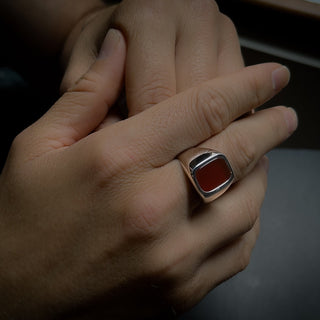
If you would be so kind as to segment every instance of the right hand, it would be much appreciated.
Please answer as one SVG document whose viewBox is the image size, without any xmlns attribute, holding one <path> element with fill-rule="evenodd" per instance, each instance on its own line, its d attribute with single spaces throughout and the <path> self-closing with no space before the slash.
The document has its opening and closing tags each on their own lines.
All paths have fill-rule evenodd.
<svg viewBox="0 0 320 320">
<path fill-rule="evenodd" d="M 236 30 L 231 20 L 220 12 L 214 0 L 123 0 L 117 5 L 99 9 L 80 20 L 73 29 L 66 41 L 62 56 L 65 72 L 61 87 L 63 92 L 73 85 L 89 68 L 95 60 L 102 41 L 109 28 L 114 28 L 119 30 L 124 34 L 128 45 L 127 50 L 126 75 L 125 81 L 126 89 L 126 101 L 129 108 L 129 115 L 134 115 L 176 94 L 210 79 L 240 70 L 244 66 Z"/>
<path fill-rule="evenodd" d="M 295 114 L 287 108 L 279 107 L 258 112 L 252 116 L 234 122 L 240 116 L 275 95 L 288 82 L 288 72 L 278 64 L 266 64 L 250 67 L 228 76 L 217 78 L 169 99 L 135 116 L 92 133 L 105 117 L 107 109 L 113 104 L 121 86 L 121 72 L 124 66 L 125 45 L 123 39 L 118 39 L 91 68 L 42 118 L 19 135 L 14 142 L 8 160 L 0 177 L 0 275 L 0 308 L 4 319 L 48 319 L 62 315 L 92 318 L 99 315 L 109 318 L 135 318 L 140 319 L 173 309 L 179 312 L 185 311 L 196 303 L 216 285 L 240 271 L 246 266 L 257 235 L 259 210 L 266 188 L 266 172 L 260 160 L 265 153 L 288 137 L 297 126 Z M 203 206 L 190 186 L 176 157 L 186 149 L 201 144 L 216 149 L 227 155 L 234 169 L 237 181 L 229 191 L 209 205 Z"/>
</svg>

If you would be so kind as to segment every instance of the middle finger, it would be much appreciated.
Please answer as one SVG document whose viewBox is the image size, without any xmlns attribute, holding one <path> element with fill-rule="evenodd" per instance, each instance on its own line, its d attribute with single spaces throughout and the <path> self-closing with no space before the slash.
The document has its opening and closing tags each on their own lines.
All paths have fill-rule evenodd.
<svg viewBox="0 0 320 320">
<path fill-rule="evenodd" d="M 230 123 L 240 116 L 271 98 L 287 84 L 289 79 L 289 73 L 285 67 L 270 63 L 249 67 L 231 75 L 210 81 L 205 84 L 187 91 L 163 102 L 146 111 L 119 124 L 118 130 L 120 130 L 122 136 L 126 133 L 127 137 L 126 141 L 117 141 L 118 149 L 120 142 L 123 147 L 132 149 L 132 146 L 136 146 L 133 151 L 141 167 L 158 167 L 166 164 L 175 158 L 182 152 L 201 143 L 223 131 Z M 285 119 L 280 117 L 282 121 L 281 126 L 285 126 Z M 140 128 L 139 132 L 135 128 Z"/>
</svg>

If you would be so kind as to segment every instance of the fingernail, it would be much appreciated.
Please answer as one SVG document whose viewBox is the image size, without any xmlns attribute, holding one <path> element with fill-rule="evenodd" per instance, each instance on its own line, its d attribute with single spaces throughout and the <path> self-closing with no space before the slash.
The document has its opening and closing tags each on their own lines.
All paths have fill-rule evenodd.
<svg viewBox="0 0 320 320">
<path fill-rule="evenodd" d="M 290 136 L 297 128 L 298 126 L 298 117 L 296 111 L 292 108 L 290 107 L 285 110 L 285 115 L 284 115 L 287 125 Z"/>
<path fill-rule="evenodd" d="M 109 56 L 115 52 L 123 39 L 121 32 L 115 29 L 110 29 L 107 34 L 102 44 L 98 57 L 98 59 L 103 59 Z"/>
<path fill-rule="evenodd" d="M 264 168 L 267 174 L 269 171 L 269 160 L 267 156 L 263 156 L 265 157 L 261 158 L 260 162 L 263 168 Z"/>
<path fill-rule="evenodd" d="M 290 79 L 290 73 L 289 69 L 285 66 L 281 66 L 281 67 L 277 69 L 272 72 L 272 81 L 273 89 L 277 91 L 283 89 L 288 83 Z"/>
</svg>

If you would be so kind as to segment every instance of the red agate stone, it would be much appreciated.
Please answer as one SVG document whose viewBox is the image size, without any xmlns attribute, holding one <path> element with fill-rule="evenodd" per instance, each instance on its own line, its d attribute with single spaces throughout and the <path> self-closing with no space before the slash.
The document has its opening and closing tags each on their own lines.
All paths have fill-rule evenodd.
<svg viewBox="0 0 320 320">
<path fill-rule="evenodd" d="M 209 192 L 215 189 L 230 179 L 231 175 L 231 172 L 226 162 L 223 158 L 218 158 L 198 169 L 195 174 L 196 179 L 201 189 L 205 192 Z"/>
</svg>

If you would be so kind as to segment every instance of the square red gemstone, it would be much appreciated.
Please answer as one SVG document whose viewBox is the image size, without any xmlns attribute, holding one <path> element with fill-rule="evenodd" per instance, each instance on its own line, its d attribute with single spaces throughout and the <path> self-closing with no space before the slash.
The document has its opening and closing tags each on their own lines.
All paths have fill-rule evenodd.
<svg viewBox="0 0 320 320">
<path fill-rule="evenodd" d="M 204 192 L 208 192 L 212 191 L 223 184 L 229 180 L 232 174 L 231 170 L 226 162 L 223 158 L 217 158 L 212 161 L 206 164 L 202 167 L 196 170 L 195 175 L 197 182 L 200 187 Z"/>
</svg>

